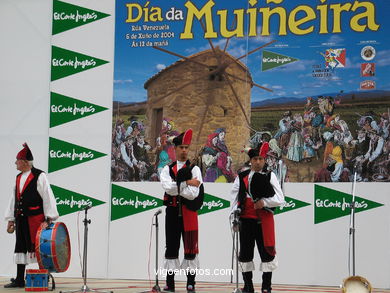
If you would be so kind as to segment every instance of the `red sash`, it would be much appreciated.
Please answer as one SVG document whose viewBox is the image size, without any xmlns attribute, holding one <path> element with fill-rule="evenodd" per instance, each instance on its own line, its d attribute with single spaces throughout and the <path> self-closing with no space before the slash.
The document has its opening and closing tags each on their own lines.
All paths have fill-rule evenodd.
<svg viewBox="0 0 390 293">
<path fill-rule="evenodd" d="M 182 207 L 182 211 L 184 230 L 183 236 L 184 246 L 184 254 L 198 254 L 199 250 L 198 245 L 198 215 L 196 211 L 189 210 L 183 203 Z M 175 164 L 172 169 L 176 177 L 177 175 L 177 164 Z M 183 165 L 183 169 L 187 165 Z"/>
<path fill-rule="evenodd" d="M 275 237 L 274 220 L 273 213 L 264 209 L 257 210 L 257 212 L 261 221 L 264 246 L 264 247 L 268 254 L 274 256 L 276 255 L 275 242 Z"/>
<path fill-rule="evenodd" d="M 255 209 L 253 199 L 246 197 L 245 200 L 245 204 L 244 211 L 241 217 L 245 218 L 260 219 L 262 228 L 263 239 L 264 247 L 268 254 L 272 255 L 272 256 L 276 255 L 275 242 L 275 237 L 274 220 L 273 213 L 264 209 Z M 245 184 L 246 190 L 248 190 L 248 184 L 249 186 L 248 177 L 250 176 L 245 176 L 243 180 Z"/>
</svg>

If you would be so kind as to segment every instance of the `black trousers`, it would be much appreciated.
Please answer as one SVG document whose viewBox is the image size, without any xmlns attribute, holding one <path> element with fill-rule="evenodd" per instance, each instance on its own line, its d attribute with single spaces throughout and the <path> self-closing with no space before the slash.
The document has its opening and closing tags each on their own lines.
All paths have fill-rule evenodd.
<svg viewBox="0 0 390 293">
<path fill-rule="evenodd" d="M 35 251 L 35 247 L 33 247 L 31 240 L 28 219 L 27 217 L 17 216 L 15 220 L 15 235 L 16 233 L 15 253 L 22 253 L 33 252 Z"/>
<path fill-rule="evenodd" d="M 274 260 L 275 256 L 268 254 L 264 247 L 264 244 L 261 224 L 257 219 L 252 219 L 240 218 L 240 245 L 239 262 L 249 262 L 253 261 L 254 255 L 254 247 L 256 242 L 257 248 L 261 258 L 262 262 L 269 262 Z M 263 272 L 262 279 L 262 289 L 270 290 L 271 286 L 272 272 Z M 252 272 L 243 272 L 243 276 L 245 283 L 252 284 Z"/>
<path fill-rule="evenodd" d="M 241 218 L 240 222 L 240 247 L 239 262 L 248 262 L 253 261 L 254 253 L 255 242 L 261 258 L 262 262 L 269 262 L 273 260 L 275 256 L 273 256 L 267 253 L 264 246 L 261 223 L 254 219 Z"/>
<path fill-rule="evenodd" d="M 165 224 L 166 247 L 165 254 L 165 258 L 170 259 L 174 259 L 178 258 L 180 247 L 180 241 L 183 235 L 184 231 L 183 217 L 179 217 L 179 208 L 177 207 L 168 206 L 166 209 Z M 184 258 L 188 260 L 192 260 L 196 258 L 196 254 L 184 254 Z"/>
<path fill-rule="evenodd" d="M 166 209 L 165 224 L 166 247 L 165 256 L 166 259 L 177 259 L 179 254 L 181 237 L 183 237 L 184 229 L 183 217 L 181 215 L 179 218 L 179 208 L 177 207 L 168 206 Z M 174 277 L 175 275 L 168 272 L 167 279 L 167 286 L 172 289 L 176 288 L 175 287 Z M 190 285 L 195 286 L 195 273 L 191 272 L 187 272 L 187 287 Z M 184 258 L 188 260 L 192 260 L 196 258 L 196 254 L 188 254 L 184 253 Z"/>
</svg>

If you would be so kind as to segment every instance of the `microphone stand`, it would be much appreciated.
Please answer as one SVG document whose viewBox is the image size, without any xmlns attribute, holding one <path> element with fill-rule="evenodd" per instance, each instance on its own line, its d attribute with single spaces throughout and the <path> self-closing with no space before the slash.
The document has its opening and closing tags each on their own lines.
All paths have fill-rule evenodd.
<svg viewBox="0 0 390 293">
<path fill-rule="evenodd" d="M 234 268 L 234 257 L 235 253 L 234 255 L 235 249 L 235 235 L 234 233 L 233 239 L 232 252 L 231 265 L 231 269 L 233 272 Z M 233 284 L 233 278 L 234 278 L 233 274 L 231 274 L 230 283 Z"/>
<path fill-rule="evenodd" d="M 237 209 L 234 213 L 233 228 L 234 233 L 233 236 L 233 248 L 236 252 L 236 287 L 233 293 L 242 293 L 241 289 L 239 287 L 239 264 L 238 257 L 239 237 L 239 230 L 240 226 L 239 217 L 239 212 Z"/>
<path fill-rule="evenodd" d="M 151 291 L 143 291 L 139 293 L 161 292 L 162 292 L 159 285 L 158 274 L 158 238 L 159 230 L 158 215 L 162 213 L 161 209 L 154 214 L 155 221 L 153 224 L 156 228 L 156 232 L 155 251 L 155 284 L 152 288 Z"/>
<path fill-rule="evenodd" d="M 350 249 L 352 244 L 352 276 L 355 276 L 355 208 L 356 210 L 355 201 L 355 196 L 356 180 L 357 174 L 355 171 L 354 175 L 354 179 L 352 187 L 352 197 L 351 210 L 350 219 L 349 240 L 349 245 Z M 349 268 L 349 273 L 351 276 L 351 271 L 350 267 Z M 351 256 L 351 252 L 349 252 L 349 259 Z M 351 262 L 350 258 L 349 261 L 349 266 L 350 266 Z"/>
<path fill-rule="evenodd" d="M 100 291 L 92 289 L 90 289 L 87 285 L 87 255 L 88 247 L 87 249 L 88 241 L 88 226 L 91 222 L 91 220 L 87 218 L 87 211 L 92 207 L 88 206 L 84 209 L 85 213 L 85 217 L 83 221 L 84 225 L 84 239 L 83 256 L 82 273 L 83 281 L 83 285 L 80 290 L 62 291 L 58 291 L 61 293 L 84 293 L 88 292 L 105 293 L 113 293 L 113 291 Z"/>
</svg>

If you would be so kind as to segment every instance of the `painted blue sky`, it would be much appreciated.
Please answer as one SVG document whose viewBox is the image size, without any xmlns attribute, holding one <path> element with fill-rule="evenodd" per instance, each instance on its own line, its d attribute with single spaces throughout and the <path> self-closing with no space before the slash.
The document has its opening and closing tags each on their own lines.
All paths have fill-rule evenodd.
<svg viewBox="0 0 390 293">
<path fill-rule="evenodd" d="M 228 51 L 233 57 L 238 57 L 272 40 L 277 41 L 263 50 L 270 51 L 299 59 L 299 61 L 266 71 L 261 71 L 262 50 L 258 51 L 247 58 L 241 60 L 250 70 L 254 82 L 266 87 L 273 89 L 272 93 L 256 88 L 252 88 L 252 102 L 281 97 L 301 97 L 312 96 L 328 93 L 358 91 L 361 82 L 365 80 L 375 80 L 377 90 L 390 90 L 390 44 L 388 40 L 389 28 L 390 1 L 382 0 L 361 1 L 374 3 L 376 10 L 376 23 L 380 25 L 379 31 L 373 32 L 368 30 L 362 33 L 353 32 L 349 26 L 350 17 L 365 10 L 360 8 L 354 12 L 346 12 L 342 14 L 342 33 L 319 35 L 319 13 L 316 19 L 303 26 L 314 25 L 314 32 L 303 36 L 297 36 L 288 31 L 287 36 L 278 36 L 279 22 L 279 17 L 271 17 L 271 36 L 264 36 L 237 38 L 232 38 L 229 44 Z M 145 24 L 152 25 L 168 24 L 175 37 L 169 39 L 169 45 L 165 48 L 181 55 L 188 56 L 200 51 L 210 48 L 207 40 L 203 38 L 203 31 L 198 21 L 194 20 L 194 40 L 180 40 L 179 35 L 184 29 L 184 20 L 176 21 L 124 23 L 127 16 L 126 3 L 138 3 L 143 6 L 147 1 L 130 1 L 116 0 L 116 27 L 114 81 L 114 100 L 124 102 L 138 102 L 145 101 L 147 93 L 143 86 L 149 78 L 167 66 L 175 62 L 178 58 L 149 47 L 131 48 L 131 40 L 126 40 L 126 34 L 137 33 L 132 31 L 132 26 Z M 325 65 L 324 57 L 320 54 L 331 48 L 346 48 L 346 67 L 334 69 L 331 78 L 320 78 L 312 76 L 313 65 Z M 230 17 L 228 23 L 232 22 L 234 9 L 247 8 L 249 4 L 247 0 L 215 0 L 214 13 L 214 27 L 218 32 L 219 22 L 215 11 L 219 9 L 227 9 Z M 286 9 L 287 13 L 299 5 L 309 5 L 316 11 L 315 6 L 320 4 L 319 0 L 284 1 L 280 4 L 266 4 L 266 0 L 259 0 L 256 7 L 282 7 Z M 160 6 L 164 14 L 172 7 L 183 10 L 185 19 L 186 9 L 182 0 L 150 0 L 149 7 Z M 372 77 L 360 77 L 360 71 L 361 63 L 372 62 L 376 64 L 376 75 Z M 364 61 L 361 56 L 361 49 L 368 45 L 375 47 L 376 55 L 372 61 Z M 212 40 L 214 45 L 223 47 L 226 39 L 221 38 Z M 336 3 L 343 4 L 355 1 L 327 0 L 323 5 Z M 331 32 L 333 19 L 331 10 L 329 10 L 328 27 Z M 199 8 L 205 4 L 206 0 L 192 1 Z M 258 30 L 261 30 L 261 14 L 258 14 Z"/>
</svg>

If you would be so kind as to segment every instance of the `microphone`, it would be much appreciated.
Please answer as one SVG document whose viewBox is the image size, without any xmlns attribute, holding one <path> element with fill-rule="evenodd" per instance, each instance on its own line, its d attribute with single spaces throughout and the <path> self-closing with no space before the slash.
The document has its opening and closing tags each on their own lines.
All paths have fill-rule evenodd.
<svg viewBox="0 0 390 293">
<path fill-rule="evenodd" d="M 234 232 L 238 232 L 240 228 L 240 222 L 239 217 L 241 213 L 241 209 L 239 208 L 238 208 L 233 212 L 234 218 L 234 219 L 232 223 L 232 227 Z"/>
<path fill-rule="evenodd" d="M 153 215 L 156 216 L 157 216 L 162 213 L 162 210 L 160 209 Z"/>
<path fill-rule="evenodd" d="M 84 209 L 82 210 L 87 210 L 92 208 L 92 206 L 86 205 Z"/>
<path fill-rule="evenodd" d="M 233 213 L 235 217 L 236 217 L 240 216 L 241 212 L 241 210 L 242 209 L 238 208 L 233 212 L 235 213 Z"/>
</svg>

